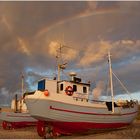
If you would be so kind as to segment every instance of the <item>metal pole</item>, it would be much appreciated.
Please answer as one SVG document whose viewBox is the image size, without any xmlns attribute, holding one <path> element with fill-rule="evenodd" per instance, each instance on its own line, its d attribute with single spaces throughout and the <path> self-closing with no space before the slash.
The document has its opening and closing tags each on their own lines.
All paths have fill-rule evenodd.
<svg viewBox="0 0 140 140">
<path fill-rule="evenodd" d="M 24 77 L 22 73 L 22 83 L 21 87 L 22 97 L 24 93 L 23 94 L 24 90 L 23 92 L 24 88 Z"/>
<path fill-rule="evenodd" d="M 60 64 L 58 64 L 58 79 L 56 80 L 60 81 Z"/>
<path fill-rule="evenodd" d="M 112 113 L 114 113 L 114 98 L 113 85 L 112 75 L 112 71 L 111 58 L 110 51 L 108 52 L 109 62 L 109 68 L 110 78 L 110 82 L 111 92 L 112 106 Z"/>
<path fill-rule="evenodd" d="M 22 72 L 21 83 L 21 92 L 22 96 L 21 97 L 23 96 L 24 92 L 24 77 Z M 22 110 L 22 98 L 20 101 L 20 113 Z"/>
<path fill-rule="evenodd" d="M 17 95 L 16 93 L 15 98 L 15 106 L 14 111 L 15 113 L 18 112 L 18 107 L 17 103 L 18 105 Z"/>
<path fill-rule="evenodd" d="M 58 72 L 58 76 L 57 80 L 60 81 L 60 75 L 61 67 L 60 69 L 61 65 L 59 60 L 61 59 L 61 49 L 62 47 L 60 43 L 59 54 L 57 62 Z"/>
</svg>

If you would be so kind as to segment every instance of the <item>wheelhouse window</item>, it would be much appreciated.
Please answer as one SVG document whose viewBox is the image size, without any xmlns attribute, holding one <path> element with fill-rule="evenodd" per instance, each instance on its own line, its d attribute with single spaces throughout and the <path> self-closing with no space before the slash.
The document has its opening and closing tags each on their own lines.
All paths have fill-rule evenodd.
<svg viewBox="0 0 140 140">
<path fill-rule="evenodd" d="M 77 91 L 77 85 L 73 85 L 73 91 Z"/>
<path fill-rule="evenodd" d="M 64 90 L 63 89 L 63 84 L 60 84 L 60 91 Z"/>
<path fill-rule="evenodd" d="M 45 79 L 44 79 L 40 81 L 38 83 L 38 90 L 45 90 Z"/>
<path fill-rule="evenodd" d="M 83 87 L 83 93 L 87 93 L 87 87 Z"/>
</svg>

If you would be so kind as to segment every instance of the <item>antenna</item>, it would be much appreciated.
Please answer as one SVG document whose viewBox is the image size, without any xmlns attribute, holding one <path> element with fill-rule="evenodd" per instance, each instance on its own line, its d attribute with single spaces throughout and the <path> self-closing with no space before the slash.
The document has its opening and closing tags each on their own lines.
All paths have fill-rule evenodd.
<svg viewBox="0 0 140 140">
<path fill-rule="evenodd" d="M 60 81 L 60 74 L 61 68 L 62 70 L 65 69 L 66 62 L 65 64 L 63 64 L 62 55 L 62 48 L 65 47 L 61 45 L 63 44 L 59 43 L 60 44 L 60 48 L 59 46 L 58 50 L 56 50 L 57 52 L 57 56 L 56 57 L 57 61 L 57 65 L 58 75 L 57 80 Z"/>
<path fill-rule="evenodd" d="M 70 47 L 66 45 L 65 46 L 64 37 L 64 32 L 62 35 L 62 41 L 60 42 L 61 41 L 57 41 L 59 45 L 59 47 L 56 51 L 57 53 L 56 58 L 57 68 L 56 68 L 58 72 L 57 79 L 59 82 L 60 80 L 60 75 L 62 69 L 62 71 L 66 68 L 67 62 L 62 58 L 62 54 L 63 55 L 67 53 L 63 53 L 62 50 L 63 48 L 74 49 Z"/>
</svg>

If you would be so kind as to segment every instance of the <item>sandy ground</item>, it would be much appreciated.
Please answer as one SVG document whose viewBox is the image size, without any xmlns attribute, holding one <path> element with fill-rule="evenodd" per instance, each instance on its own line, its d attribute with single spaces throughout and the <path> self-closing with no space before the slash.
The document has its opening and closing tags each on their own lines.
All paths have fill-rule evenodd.
<svg viewBox="0 0 140 140">
<path fill-rule="evenodd" d="M 123 129 L 108 131 L 103 132 L 103 131 L 98 132 L 92 131 L 85 134 L 77 134 L 70 136 L 62 136 L 58 138 L 61 139 L 140 139 L 140 121 L 135 121 L 133 124 L 128 127 L 124 129 Z M 0 122 L 0 139 L 40 139 L 36 131 L 36 127 L 32 126 L 32 127 L 21 128 L 10 130 L 3 130 Z"/>
</svg>

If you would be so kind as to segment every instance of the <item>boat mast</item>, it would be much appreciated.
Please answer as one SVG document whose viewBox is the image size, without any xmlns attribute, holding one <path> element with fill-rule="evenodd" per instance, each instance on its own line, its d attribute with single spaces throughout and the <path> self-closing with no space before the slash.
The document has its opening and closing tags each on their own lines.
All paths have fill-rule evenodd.
<svg viewBox="0 0 140 140">
<path fill-rule="evenodd" d="M 110 84 L 111 92 L 112 106 L 112 113 L 114 113 L 114 97 L 113 86 L 112 73 L 112 69 L 111 58 L 110 51 L 108 52 L 108 56 L 109 60 L 108 58 L 109 62 L 109 66 L 110 80 Z"/>
<path fill-rule="evenodd" d="M 24 93 L 23 89 L 24 91 L 24 77 L 22 72 L 22 78 L 21 76 L 22 80 L 21 83 L 22 81 L 21 86 L 21 91 L 23 97 L 23 91 Z"/>
<path fill-rule="evenodd" d="M 61 51 L 62 47 L 60 42 L 59 53 L 58 51 L 59 55 L 57 57 L 58 61 L 57 59 L 57 63 L 58 75 L 57 80 L 60 81 L 60 77 L 61 65 L 59 61 L 61 58 Z"/>
<path fill-rule="evenodd" d="M 58 64 L 58 74 L 57 81 L 60 81 L 60 64 Z"/>
<path fill-rule="evenodd" d="M 23 97 L 24 91 L 24 76 L 22 72 L 21 79 L 21 93 Z M 20 113 L 22 110 L 22 100 L 20 100 Z"/>
</svg>

